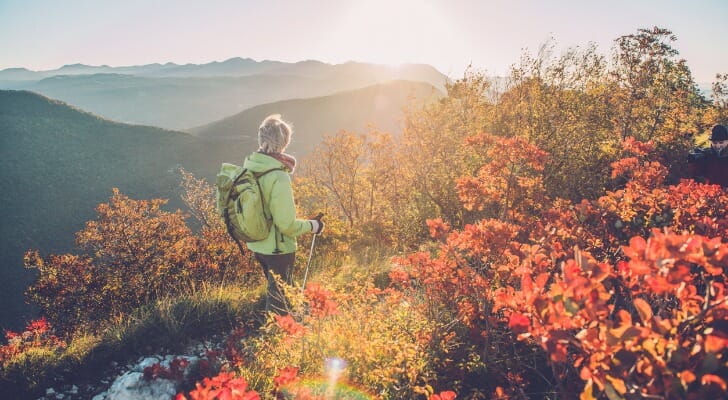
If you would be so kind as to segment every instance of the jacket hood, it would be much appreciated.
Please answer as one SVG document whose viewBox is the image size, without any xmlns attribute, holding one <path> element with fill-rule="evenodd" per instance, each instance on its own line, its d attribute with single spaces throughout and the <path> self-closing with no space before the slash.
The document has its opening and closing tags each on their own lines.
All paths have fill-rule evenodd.
<svg viewBox="0 0 728 400">
<path fill-rule="evenodd" d="M 288 172 L 291 170 L 287 167 L 280 161 L 268 155 L 258 152 L 254 152 L 246 158 L 244 162 L 243 167 L 250 170 L 254 172 L 261 172 L 277 168 L 281 168 Z"/>
</svg>

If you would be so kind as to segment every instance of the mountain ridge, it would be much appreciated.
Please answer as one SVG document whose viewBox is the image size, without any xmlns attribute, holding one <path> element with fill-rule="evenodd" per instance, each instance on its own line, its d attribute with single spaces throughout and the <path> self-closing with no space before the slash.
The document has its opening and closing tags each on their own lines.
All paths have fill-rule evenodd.
<svg viewBox="0 0 728 400">
<path fill-rule="evenodd" d="M 398 67 L 354 62 L 333 65 L 314 60 L 287 63 L 278 61 L 233 58 L 222 62 L 180 65 L 172 63 L 125 67 L 87 66 L 80 64 L 70 64 L 55 70 L 36 73 L 25 70 L 0 70 L 0 89 L 29 90 L 62 101 L 112 120 L 133 124 L 151 125 L 178 130 L 182 130 L 207 124 L 257 105 L 294 98 L 312 98 L 396 80 L 423 81 L 443 91 L 448 78 L 432 67 L 424 64 L 409 64 Z"/>
<path fill-rule="evenodd" d="M 447 77 L 428 64 L 407 63 L 396 66 L 381 64 L 353 61 L 337 64 L 332 64 L 310 59 L 293 62 L 286 62 L 266 59 L 259 61 L 250 58 L 232 57 L 222 61 L 214 61 L 198 64 L 191 63 L 179 64 L 173 62 L 118 66 L 100 65 L 90 65 L 81 63 L 67 64 L 55 69 L 43 70 L 33 70 L 23 67 L 12 67 L 0 70 L 0 81 L 18 79 L 13 75 L 21 72 L 38 80 L 51 76 L 60 75 L 83 75 L 104 72 L 117 72 L 138 75 L 144 74 L 177 76 L 173 70 L 186 69 L 185 73 L 189 74 L 191 69 L 200 72 L 189 76 L 238 76 L 268 72 L 275 72 L 280 69 L 284 70 L 303 66 L 330 69 L 366 66 L 375 69 L 392 69 L 405 71 L 419 68 L 435 75 L 439 74 L 443 78 Z M 243 70 L 222 70 L 223 75 L 215 75 L 210 73 L 222 66 L 243 67 Z M 23 77 L 23 81 L 31 78 Z"/>
</svg>

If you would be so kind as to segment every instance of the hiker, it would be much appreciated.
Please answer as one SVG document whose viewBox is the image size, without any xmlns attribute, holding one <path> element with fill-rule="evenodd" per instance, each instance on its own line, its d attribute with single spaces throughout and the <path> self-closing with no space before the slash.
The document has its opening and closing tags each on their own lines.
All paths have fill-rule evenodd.
<svg viewBox="0 0 728 400">
<path fill-rule="evenodd" d="M 722 125 L 715 125 L 712 129 L 710 139 L 711 147 L 707 148 L 697 148 L 692 150 L 688 156 L 688 169 L 690 176 L 697 181 L 707 183 L 720 185 L 724 188 L 728 188 L 728 129 Z"/>
<path fill-rule="evenodd" d="M 290 176 L 295 170 L 296 158 L 284 152 L 291 140 L 292 128 L 289 124 L 282 120 L 280 115 L 274 114 L 265 118 L 259 128 L 258 135 L 259 149 L 246 158 L 243 167 L 257 173 L 273 170 L 259 177 L 258 181 L 263 197 L 264 210 L 272 217 L 273 223 L 267 238 L 259 241 L 245 243 L 256 259 L 261 265 L 268 283 L 266 302 L 266 311 L 273 311 L 279 314 L 287 314 L 287 307 L 284 295 L 276 283 L 271 273 L 277 274 L 288 284 L 292 284 L 292 276 L 297 246 L 296 237 L 308 232 L 318 235 L 325 229 L 320 216 L 309 220 L 296 218 L 296 210 Z"/>
</svg>

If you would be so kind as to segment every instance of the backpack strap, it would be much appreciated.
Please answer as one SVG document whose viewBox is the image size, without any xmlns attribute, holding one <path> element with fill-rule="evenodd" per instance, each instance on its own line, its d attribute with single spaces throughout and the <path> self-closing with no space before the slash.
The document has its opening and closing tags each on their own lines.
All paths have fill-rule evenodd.
<svg viewBox="0 0 728 400">
<path fill-rule="evenodd" d="M 273 171 L 279 170 L 282 171 L 286 171 L 282 168 L 278 167 L 277 168 L 273 168 L 268 170 L 257 173 L 254 173 L 254 174 L 256 178 L 257 179 Z"/>
<path fill-rule="evenodd" d="M 261 202 L 262 208 L 265 213 L 265 208 L 264 197 L 262 189 L 260 185 L 260 183 L 259 178 L 273 171 L 280 170 L 284 170 L 281 168 L 275 168 L 257 173 L 254 172 L 253 174 L 256 179 L 256 183 L 258 187 L 259 192 L 261 195 L 260 200 L 261 198 Z M 272 215 L 271 218 L 272 220 Z"/>
<path fill-rule="evenodd" d="M 273 171 L 279 170 L 284 171 L 284 168 L 277 167 L 279 168 L 274 168 L 264 171 L 257 173 L 253 173 L 256 179 L 256 184 L 258 185 L 258 189 L 260 194 L 262 208 L 265 213 L 265 209 L 264 194 L 262 188 L 260 187 L 260 183 L 259 178 Z M 272 223 L 274 232 L 275 246 L 275 250 L 274 248 L 273 254 L 280 254 L 281 252 L 279 248 L 278 233 L 277 227 L 276 227 L 275 223 Z M 272 214 L 270 218 L 272 222 Z"/>
<path fill-rule="evenodd" d="M 230 221 L 229 212 L 227 208 L 225 208 L 223 212 L 224 214 L 224 219 L 227 229 L 229 236 L 231 236 L 237 245 L 242 256 L 244 257 L 245 253 L 242 245 L 240 241 L 234 236 L 233 232 L 233 228 Z"/>
</svg>

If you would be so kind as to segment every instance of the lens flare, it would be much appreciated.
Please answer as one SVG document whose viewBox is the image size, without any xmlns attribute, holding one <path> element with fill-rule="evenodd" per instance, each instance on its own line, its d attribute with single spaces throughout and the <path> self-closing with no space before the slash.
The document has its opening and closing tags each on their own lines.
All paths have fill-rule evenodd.
<svg viewBox="0 0 728 400">
<path fill-rule="evenodd" d="M 327 358 L 324 363 L 327 376 L 331 379 L 337 380 L 347 365 L 346 361 L 340 358 L 334 357 L 332 358 Z"/>
<path fill-rule="evenodd" d="M 319 379 L 305 379 L 294 384 L 286 386 L 282 391 L 285 399 L 314 399 L 337 400 L 370 400 L 375 398 L 361 389 L 344 382 L 339 382 L 347 366 L 347 362 L 341 358 L 333 357 L 324 360 L 324 370 L 325 376 Z"/>
<path fill-rule="evenodd" d="M 324 398 L 327 399 L 333 399 L 335 394 L 337 383 L 343 372 L 346 367 L 346 362 L 339 358 L 334 357 L 332 358 L 327 358 L 324 363 L 326 374 L 328 378 L 328 386 Z"/>
<path fill-rule="evenodd" d="M 295 384 L 287 386 L 281 390 L 285 400 L 302 399 L 308 399 L 345 400 L 373 400 L 375 397 L 362 389 L 347 383 L 339 382 L 333 387 L 329 384 L 329 378 L 323 378 L 319 379 L 307 379 L 300 381 Z"/>
</svg>

